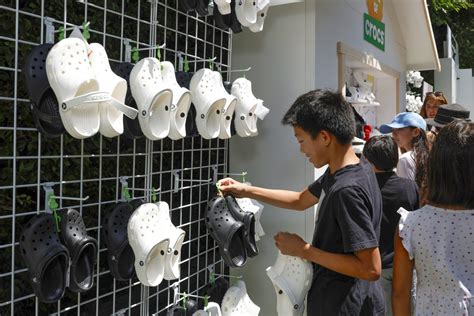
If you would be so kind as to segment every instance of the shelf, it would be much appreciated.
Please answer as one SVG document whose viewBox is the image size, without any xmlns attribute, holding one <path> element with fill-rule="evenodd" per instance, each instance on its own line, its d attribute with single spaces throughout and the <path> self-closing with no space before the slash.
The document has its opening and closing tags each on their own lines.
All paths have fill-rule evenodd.
<svg viewBox="0 0 474 316">
<path fill-rule="evenodd" d="M 368 101 L 364 100 L 357 100 L 355 101 L 347 100 L 350 104 L 354 105 L 365 106 L 375 107 L 380 106 L 380 103 L 378 102 L 369 103 Z"/>
</svg>

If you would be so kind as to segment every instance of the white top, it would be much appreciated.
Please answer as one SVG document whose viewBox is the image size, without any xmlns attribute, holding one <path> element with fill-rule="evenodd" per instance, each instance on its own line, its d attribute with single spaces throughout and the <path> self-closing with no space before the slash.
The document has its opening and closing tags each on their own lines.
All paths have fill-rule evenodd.
<svg viewBox="0 0 474 316">
<path fill-rule="evenodd" d="M 413 151 L 408 151 L 400 156 L 397 166 L 396 170 L 396 174 L 400 177 L 409 179 L 415 181 L 416 168 L 416 164 L 415 160 L 414 153 Z"/>
<path fill-rule="evenodd" d="M 426 205 L 417 211 L 409 212 L 401 207 L 398 212 L 401 216 L 399 224 L 399 232 L 403 244 L 414 264 L 417 276 L 416 295 L 416 305 L 415 309 L 416 315 L 466 315 L 469 307 L 474 311 L 474 255 L 474 210 L 459 211 L 437 208 L 430 205 Z"/>
</svg>

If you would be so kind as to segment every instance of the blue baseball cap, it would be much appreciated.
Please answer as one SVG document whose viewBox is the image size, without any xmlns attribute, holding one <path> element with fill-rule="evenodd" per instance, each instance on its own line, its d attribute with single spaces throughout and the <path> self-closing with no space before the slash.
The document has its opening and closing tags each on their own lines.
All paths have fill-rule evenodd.
<svg viewBox="0 0 474 316">
<path fill-rule="evenodd" d="M 412 112 L 404 112 L 397 114 L 394 118 L 391 123 L 387 124 L 381 124 L 379 131 L 384 134 L 392 132 L 393 129 L 396 129 L 408 127 L 414 127 L 419 128 L 426 131 L 426 122 L 419 114 Z"/>
</svg>

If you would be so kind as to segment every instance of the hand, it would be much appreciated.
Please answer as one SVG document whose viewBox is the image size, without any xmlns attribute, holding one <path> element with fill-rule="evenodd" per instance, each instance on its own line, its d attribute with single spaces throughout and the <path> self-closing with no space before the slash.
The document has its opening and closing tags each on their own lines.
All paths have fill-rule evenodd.
<svg viewBox="0 0 474 316">
<path fill-rule="evenodd" d="M 246 197 L 247 191 L 247 187 L 248 189 L 249 185 L 241 183 L 231 178 L 226 178 L 218 181 L 218 186 L 220 190 L 221 191 L 225 194 L 229 194 L 238 198 L 241 198 Z"/>
<path fill-rule="evenodd" d="M 303 257 L 304 250 L 311 246 L 307 243 L 300 237 L 296 234 L 285 232 L 278 232 L 274 237 L 276 247 L 280 250 L 282 254 L 287 255 L 299 257 Z"/>
</svg>

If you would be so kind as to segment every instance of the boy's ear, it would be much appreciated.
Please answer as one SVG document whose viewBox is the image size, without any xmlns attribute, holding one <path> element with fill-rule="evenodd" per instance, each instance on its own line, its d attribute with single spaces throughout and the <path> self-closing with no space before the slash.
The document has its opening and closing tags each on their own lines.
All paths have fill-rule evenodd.
<svg viewBox="0 0 474 316">
<path fill-rule="evenodd" d="M 325 146 L 329 146 L 332 140 L 332 136 L 329 132 L 325 130 L 322 130 L 320 131 L 321 137 Z"/>
</svg>

